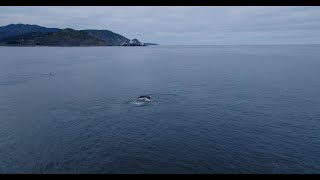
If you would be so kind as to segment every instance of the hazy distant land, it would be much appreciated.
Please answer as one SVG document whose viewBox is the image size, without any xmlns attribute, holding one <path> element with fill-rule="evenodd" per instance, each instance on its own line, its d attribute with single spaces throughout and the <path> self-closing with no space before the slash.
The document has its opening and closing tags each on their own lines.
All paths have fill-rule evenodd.
<svg viewBox="0 0 320 180">
<path fill-rule="evenodd" d="M 0 27 L 0 44 L 3 46 L 137 46 L 158 45 L 154 43 L 143 43 L 136 39 L 131 40 L 121 35 L 108 30 L 76 30 L 69 28 L 64 29 L 54 28 L 48 28 L 36 25 L 22 24 L 12 24 Z"/>
</svg>

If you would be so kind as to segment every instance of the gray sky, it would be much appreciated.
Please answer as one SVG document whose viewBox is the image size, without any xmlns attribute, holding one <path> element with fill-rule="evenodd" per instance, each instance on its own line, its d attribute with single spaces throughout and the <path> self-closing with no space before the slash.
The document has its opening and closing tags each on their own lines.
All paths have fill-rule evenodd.
<svg viewBox="0 0 320 180">
<path fill-rule="evenodd" d="M 0 27 L 12 23 L 36 24 L 47 27 L 51 27 L 81 29 L 106 29 L 120 34 L 130 39 L 137 38 L 143 42 L 152 42 L 161 44 L 184 45 L 247 44 L 320 44 L 320 7 L 293 7 L 266 7 L 260 6 L 256 7 L 252 6 L 248 7 L 243 6 L 209 7 L 176 6 L 168 7 L 163 6 L 155 7 L 150 6 L 118 7 L 80 7 L 9 7 L 0 7 Z"/>
</svg>

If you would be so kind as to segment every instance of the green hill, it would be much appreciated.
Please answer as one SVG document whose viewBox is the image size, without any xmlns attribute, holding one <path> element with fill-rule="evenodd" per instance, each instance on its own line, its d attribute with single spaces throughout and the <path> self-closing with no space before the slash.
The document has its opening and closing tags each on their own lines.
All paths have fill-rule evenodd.
<svg viewBox="0 0 320 180">
<path fill-rule="evenodd" d="M 8 37 L 20 35 L 29 33 L 38 32 L 44 32 L 42 33 L 49 32 L 56 32 L 61 30 L 62 29 L 54 28 L 48 28 L 36 25 L 24 24 L 8 24 L 10 25 L 0 27 L 0 39 L 8 38 Z"/>
<path fill-rule="evenodd" d="M 3 39 L 3 43 L 10 45 L 31 46 L 37 45 L 42 46 L 100 46 L 107 45 L 105 41 L 101 39 L 95 37 L 84 31 L 79 31 L 71 29 L 67 28 L 69 29 L 64 29 L 60 31 L 56 32 L 42 33 L 40 32 L 24 34 L 16 36 Z"/>
<path fill-rule="evenodd" d="M 5 46 L 139 46 L 152 45 L 149 43 L 141 43 L 136 39 L 131 40 L 121 35 L 108 30 L 96 30 L 92 29 L 88 30 L 74 30 L 69 28 L 65 29 L 53 28 L 48 28 L 36 25 L 22 24 L 12 24 L 0 27 L 0 45 Z"/>
<path fill-rule="evenodd" d="M 111 31 L 105 30 L 82 30 L 89 33 L 93 36 L 97 38 L 101 39 L 105 41 L 107 45 L 113 46 L 117 46 L 122 44 L 125 43 L 129 42 L 130 40 L 122 36 Z"/>
</svg>

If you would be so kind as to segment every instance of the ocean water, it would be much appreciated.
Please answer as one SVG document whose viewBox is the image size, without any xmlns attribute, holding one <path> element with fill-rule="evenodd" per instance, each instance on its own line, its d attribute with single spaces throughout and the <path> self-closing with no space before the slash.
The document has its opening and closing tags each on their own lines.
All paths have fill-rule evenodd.
<svg viewBox="0 0 320 180">
<path fill-rule="evenodd" d="M 0 47 L 0 173 L 320 173 L 320 45 L 292 45 L 264 46 L 158 46 L 136 47 Z M 147 94 L 153 96 L 150 102 L 138 101 L 136 97 Z"/>
</svg>

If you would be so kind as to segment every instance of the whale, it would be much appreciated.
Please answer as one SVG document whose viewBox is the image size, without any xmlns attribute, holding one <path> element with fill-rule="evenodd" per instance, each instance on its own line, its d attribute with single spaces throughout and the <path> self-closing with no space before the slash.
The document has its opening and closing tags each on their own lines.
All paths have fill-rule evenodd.
<svg viewBox="0 0 320 180">
<path fill-rule="evenodd" d="M 143 100 L 150 101 L 151 100 L 151 96 L 149 95 L 141 95 L 143 96 L 139 96 L 138 99 L 139 100 Z"/>
</svg>

